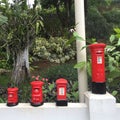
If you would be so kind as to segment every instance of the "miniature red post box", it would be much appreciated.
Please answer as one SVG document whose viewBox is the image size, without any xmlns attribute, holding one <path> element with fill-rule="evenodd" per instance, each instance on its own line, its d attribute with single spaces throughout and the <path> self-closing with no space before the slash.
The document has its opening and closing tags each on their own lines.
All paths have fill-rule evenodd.
<svg viewBox="0 0 120 120">
<path fill-rule="evenodd" d="M 31 82 L 32 89 L 31 100 L 31 105 L 34 106 L 39 106 L 43 104 L 43 96 L 42 87 L 44 83 L 43 82 L 36 79 L 35 81 Z"/>
<path fill-rule="evenodd" d="M 104 52 L 104 48 L 107 46 L 103 43 L 97 43 L 89 45 L 90 50 L 91 50 L 92 66 L 92 93 L 99 94 L 105 94 L 106 92 L 106 87 L 105 72 L 105 67 Z"/>
<path fill-rule="evenodd" d="M 16 87 L 12 87 L 14 88 L 8 88 L 7 91 L 8 95 L 7 102 L 7 106 L 16 106 L 18 103 L 18 88 Z"/>
<path fill-rule="evenodd" d="M 58 79 L 56 81 L 57 92 L 57 96 L 56 105 L 59 106 L 67 106 L 67 96 L 66 98 L 67 91 L 66 93 L 67 89 L 67 83 L 68 83 L 66 79 L 62 78 Z"/>
</svg>

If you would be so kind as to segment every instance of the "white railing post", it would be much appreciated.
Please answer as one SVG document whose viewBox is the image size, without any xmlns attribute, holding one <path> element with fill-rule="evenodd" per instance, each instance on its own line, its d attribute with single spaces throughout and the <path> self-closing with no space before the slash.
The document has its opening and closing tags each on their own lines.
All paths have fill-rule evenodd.
<svg viewBox="0 0 120 120">
<path fill-rule="evenodd" d="M 85 40 L 85 17 L 84 13 L 85 15 L 84 10 L 84 0 L 75 0 L 75 13 L 76 29 L 77 33 Z M 80 70 L 78 68 L 78 74 L 79 90 L 79 98 L 80 102 L 84 102 L 84 92 L 86 92 L 88 87 L 87 86 L 87 79 L 86 66 L 84 69 Z M 81 48 L 85 46 L 86 46 L 86 41 L 82 41 L 76 40 L 77 56 L 77 62 L 80 62 L 85 61 L 86 63 L 86 49 L 83 49 L 81 52 Z"/>
</svg>

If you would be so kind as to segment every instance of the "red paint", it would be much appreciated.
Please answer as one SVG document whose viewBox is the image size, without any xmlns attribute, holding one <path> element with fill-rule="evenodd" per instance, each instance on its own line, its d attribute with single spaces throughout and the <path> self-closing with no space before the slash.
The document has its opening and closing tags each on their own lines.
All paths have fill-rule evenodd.
<svg viewBox="0 0 120 120">
<path fill-rule="evenodd" d="M 56 79 L 57 92 L 57 100 L 66 100 L 67 99 L 66 96 L 67 91 L 66 93 L 67 89 L 67 83 L 68 83 L 66 79 L 61 78 L 57 80 Z"/>
<path fill-rule="evenodd" d="M 15 105 L 18 103 L 18 88 L 16 87 L 12 88 L 9 88 L 7 89 L 8 95 L 7 103 L 9 107 L 10 104 L 10 106 Z"/>
<path fill-rule="evenodd" d="M 105 82 L 106 81 L 105 78 L 105 68 L 104 53 L 104 48 L 107 46 L 105 44 L 101 43 L 95 43 L 97 44 L 93 44 L 89 45 L 89 47 L 91 51 L 91 55 L 92 61 L 91 60 L 92 64 L 92 82 L 101 83 Z"/>
<path fill-rule="evenodd" d="M 32 90 L 31 99 L 31 103 L 34 107 L 35 104 L 35 106 L 39 106 L 39 105 L 43 104 L 43 96 L 42 87 L 44 83 L 41 81 L 36 80 L 36 81 L 31 82 Z"/>
</svg>

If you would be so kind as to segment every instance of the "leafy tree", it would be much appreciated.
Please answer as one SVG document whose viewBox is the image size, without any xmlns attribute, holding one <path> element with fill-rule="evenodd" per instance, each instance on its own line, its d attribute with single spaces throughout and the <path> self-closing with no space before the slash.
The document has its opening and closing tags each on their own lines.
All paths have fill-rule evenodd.
<svg viewBox="0 0 120 120">
<path fill-rule="evenodd" d="M 15 0 L 14 3 L 15 4 L 10 5 L 7 0 L 3 0 L 4 5 L 5 6 L 0 8 L 3 12 L 8 18 L 8 24 L 2 26 L 2 30 L 6 32 L 4 32 L 4 38 L 3 36 L 2 41 L 4 41 L 4 46 L 6 46 L 8 50 L 9 50 L 13 57 L 13 69 L 12 78 L 11 78 L 15 84 L 18 84 L 26 78 L 26 79 L 30 77 L 29 64 L 29 48 L 34 38 L 38 32 L 38 30 L 42 24 L 41 18 L 39 14 L 39 9 L 37 9 L 35 5 L 32 9 L 27 6 L 26 1 L 27 0 Z"/>
<path fill-rule="evenodd" d="M 55 7 L 56 8 L 56 12 L 61 22 L 63 27 L 67 26 L 68 27 L 69 27 L 71 19 L 71 13 L 73 2 L 73 0 L 41 0 L 41 4 L 43 7 L 44 8 L 51 8 L 51 6 Z M 62 10 L 61 12 L 61 7 L 64 9 L 65 15 L 61 14 L 64 12 Z"/>
</svg>

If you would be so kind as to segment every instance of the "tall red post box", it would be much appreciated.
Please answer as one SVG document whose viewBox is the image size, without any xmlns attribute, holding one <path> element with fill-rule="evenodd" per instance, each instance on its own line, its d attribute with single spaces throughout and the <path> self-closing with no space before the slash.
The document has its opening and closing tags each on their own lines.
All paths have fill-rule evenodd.
<svg viewBox="0 0 120 120">
<path fill-rule="evenodd" d="M 16 106 L 18 103 L 18 88 L 16 87 L 11 88 L 13 87 L 7 89 L 8 98 L 7 96 L 7 106 Z"/>
<path fill-rule="evenodd" d="M 104 52 L 104 48 L 107 46 L 103 43 L 97 43 L 93 44 L 89 45 L 89 46 L 91 53 L 92 70 L 92 93 L 99 94 L 105 94 L 106 92 L 106 85 L 105 70 L 105 63 Z"/>
<path fill-rule="evenodd" d="M 43 104 L 43 94 L 42 87 L 44 83 L 42 81 L 36 80 L 34 81 L 32 81 L 31 84 L 32 88 L 31 101 L 31 105 L 34 106 L 39 106 Z"/>
<path fill-rule="evenodd" d="M 62 78 L 56 80 L 57 94 L 56 106 L 67 106 L 67 83 L 68 83 L 66 79 Z"/>
</svg>

